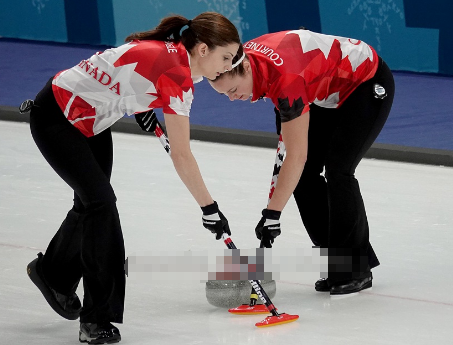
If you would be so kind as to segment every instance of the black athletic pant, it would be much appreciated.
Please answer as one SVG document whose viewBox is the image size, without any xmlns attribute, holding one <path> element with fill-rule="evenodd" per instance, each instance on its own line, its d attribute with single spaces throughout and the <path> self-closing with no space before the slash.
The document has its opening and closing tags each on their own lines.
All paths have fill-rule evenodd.
<svg viewBox="0 0 453 345">
<path fill-rule="evenodd" d="M 332 284 L 356 278 L 380 264 L 369 242 L 369 231 L 366 213 L 359 186 L 354 174 L 357 166 L 382 129 L 391 109 L 394 93 L 394 83 L 392 73 L 381 59 L 379 67 L 374 77 L 360 85 L 338 109 L 329 109 L 311 105 L 308 138 L 308 155 L 302 176 L 294 192 L 294 196 L 305 227 L 314 245 L 328 249 L 329 260 L 329 279 Z M 382 84 L 388 95 L 383 99 L 374 98 L 374 83 Z"/>
<path fill-rule="evenodd" d="M 93 323 L 108 322 L 121 323 L 123 318 L 125 287 L 125 276 L 124 267 L 125 255 L 124 244 L 116 202 L 116 197 L 110 183 L 113 158 L 113 147 L 110 129 L 88 139 L 68 121 L 58 106 L 52 92 L 50 80 L 36 98 L 30 116 L 30 124 L 32 136 L 43 156 L 60 177 L 74 190 L 74 204 L 46 250 L 43 261 L 43 272 L 50 285 L 57 291 L 63 294 L 69 294 L 75 291 L 82 276 L 84 288 L 83 308 L 80 317 L 80 321 Z"/>
</svg>

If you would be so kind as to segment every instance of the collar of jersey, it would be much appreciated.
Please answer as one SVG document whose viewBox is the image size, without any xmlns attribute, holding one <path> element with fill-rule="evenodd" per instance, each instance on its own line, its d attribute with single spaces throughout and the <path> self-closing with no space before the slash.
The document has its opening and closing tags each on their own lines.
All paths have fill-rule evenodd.
<svg viewBox="0 0 453 345">
<path fill-rule="evenodd" d="M 197 83 L 201 82 L 203 80 L 203 76 L 199 76 L 201 77 L 192 77 L 192 80 L 194 84 Z M 188 58 L 189 68 L 191 67 L 190 62 L 190 56 L 189 51 L 186 50 L 186 51 Z"/>
<path fill-rule="evenodd" d="M 253 80 L 253 90 L 252 97 L 250 101 L 253 103 L 261 99 L 265 96 L 268 91 L 267 85 L 268 83 L 267 73 L 265 65 L 265 63 L 260 63 L 255 60 L 255 56 L 247 51 L 251 67 Z"/>
</svg>

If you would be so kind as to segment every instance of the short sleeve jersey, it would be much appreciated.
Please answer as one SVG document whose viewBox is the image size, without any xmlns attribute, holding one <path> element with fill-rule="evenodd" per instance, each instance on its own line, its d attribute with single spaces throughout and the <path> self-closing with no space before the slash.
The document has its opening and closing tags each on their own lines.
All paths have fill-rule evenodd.
<svg viewBox="0 0 453 345">
<path fill-rule="evenodd" d="M 156 108 L 162 108 L 164 113 L 189 116 L 193 95 L 194 87 L 190 69 L 188 53 L 181 43 L 176 43 L 157 41 L 137 40 L 112 49 L 108 49 L 101 53 L 97 53 L 72 68 L 60 72 L 54 77 L 52 86 L 55 97 L 59 106 L 69 121 L 87 137 L 95 135 L 101 132 L 123 117 Z"/>
<path fill-rule="evenodd" d="M 378 56 L 372 47 L 361 41 L 348 38 L 320 34 L 305 30 L 297 30 L 266 34 L 244 44 L 244 48 L 250 60 L 254 82 L 252 100 L 255 101 L 262 97 L 270 98 L 279 111 L 283 122 L 293 119 L 309 111 L 310 104 L 315 104 L 322 107 L 333 108 L 339 107 L 360 84 L 374 76 L 378 66 Z"/>
</svg>

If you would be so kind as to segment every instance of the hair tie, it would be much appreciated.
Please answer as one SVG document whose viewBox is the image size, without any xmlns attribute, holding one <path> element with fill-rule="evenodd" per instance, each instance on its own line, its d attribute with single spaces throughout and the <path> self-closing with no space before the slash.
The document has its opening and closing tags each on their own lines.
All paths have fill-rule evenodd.
<svg viewBox="0 0 453 345">
<path fill-rule="evenodd" d="M 192 20 L 188 20 L 187 24 L 183 25 L 181 28 L 179 32 L 180 37 L 181 36 L 183 32 L 184 31 L 188 29 L 190 29 L 191 23 L 192 25 Z M 191 31 L 193 31 L 192 29 Z"/>
<path fill-rule="evenodd" d="M 244 51 L 243 54 L 239 60 L 233 64 L 232 63 L 232 68 L 234 68 L 238 66 L 244 59 L 246 54 L 245 53 Z"/>
</svg>

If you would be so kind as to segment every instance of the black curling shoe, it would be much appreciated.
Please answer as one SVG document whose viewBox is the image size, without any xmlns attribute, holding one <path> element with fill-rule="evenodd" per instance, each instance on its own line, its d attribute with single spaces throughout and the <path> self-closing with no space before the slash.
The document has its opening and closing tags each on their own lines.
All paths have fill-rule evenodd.
<svg viewBox="0 0 453 345">
<path fill-rule="evenodd" d="M 121 340 L 121 336 L 119 330 L 114 326 L 110 323 L 80 323 L 79 340 L 81 342 L 85 342 L 89 344 L 106 344 L 116 343 Z"/>
<path fill-rule="evenodd" d="M 42 267 L 43 254 L 40 252 L 37 258 L 28 264 L 27 269 L 27 273 L 31 280 L 39 289 L 52 309 L 65 319 L 72 320 L 76 320 L 79 316 L 81 309 L 81 304 L 79 298 L 74 292 L 69 295 L 63 295 L 52 288 L 43 276 Z"/>
<path fill-rule="evenodd" d="M 333 285 L 330 289 L 330 295 L 336 296 L 337 295 L 345 295 L 358 292 L 372 287 L 372 281 L 373 277 L 371 272 L 366 272 L 359 278 L 353 280 L 338 284 Z"/>
<path fill-rule="evenodd" d="M 326 292 L 330 291 L 330 285 L 328 279 L 329 278 L 322 278 L 317 281 L 316 280 L 315 286 L 315 290 L 321 292 Z"/>
</svg>

